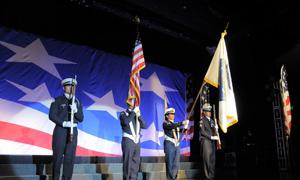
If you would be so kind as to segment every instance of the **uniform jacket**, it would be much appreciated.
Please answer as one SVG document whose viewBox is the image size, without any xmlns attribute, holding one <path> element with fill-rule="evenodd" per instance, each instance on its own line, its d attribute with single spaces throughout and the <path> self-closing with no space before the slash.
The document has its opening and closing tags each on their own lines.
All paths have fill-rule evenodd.
<svg viewBox="0 0 300 180">
<path fill-rule="evenodd" d="M 182 127 L 182 122 L 178 122 L 164 121 L 163 123 L 163 127 L 165 135 L 169 136 L 167 137 L 175 138 L 173 134 L 173 130 L 175 130 L 176 135 L 178 132 L 178 128 L 180 128 L 181 125 Z M 183 130 L 181 129 L 179 129 L 179 133 L 180 132 Z"/>
<path fill-rule="evenodd" d="M 211 140 L 211 136 L 213 136 L 214 120 L 212 119 L 209 120 L 207 117 L 203 117 L 200 121 L 200 140 L 203 139 Z"/>
<path fill-rule="evenodd" d="M 132 135 L 129 124 L 131 122 L 133 123 L 133 127 L 136 127 L 136 116 L 135 112 L 131 111 L 130 111 L 127 109 L 126 111 L 122 111 L 120 115 L 121 126 L 123 131 L 124 132 L 128 134 Z M 140 123 L 140 128 L 144 129 L 146 128 L 146 124 L 141 115 L 138 119 Z"/>
<path fill-rule="evenodd" d="M 68 99 L 64 96 L 60 96 L 54 99 L 56 100 L 51 104 L 49 115 L 49 119 L 55 123 L 57 127 L 58 126 L 63 127 L 62 125 L 64 121 L 70 121 L 71 119 L 71 114 L 70 105 L 72 101 Z M 76 103 L 78 111 L 77 113 L 74 113 L 74 123 L 82 122 L 84 117 L 83 115 L 82 106 L 79 100 L 77 98 L 75 102 Z"/>
</svg>

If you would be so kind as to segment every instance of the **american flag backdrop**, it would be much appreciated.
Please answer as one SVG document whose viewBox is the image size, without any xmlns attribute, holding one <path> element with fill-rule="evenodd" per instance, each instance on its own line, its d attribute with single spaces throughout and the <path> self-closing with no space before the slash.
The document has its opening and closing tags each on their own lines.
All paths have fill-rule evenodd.
<svg viewBox="0 0 300 180">
<path fill-rule="evenodd" d="M 84 121 L 78 125 L 79 133 L 78 140 L 77 155 L 86 156 L 118 156 L 122 155 L 121 146 L 122 133 L 118 115 L 127 107 L 125 101 L 128 95 L 128 86 L 131 72 L 132 58 L 113 54 L 85 46 L 73 44 L 10 29 L 0 26 L 0 154 L 15 155 L 52 155 L 51 145 L 54 123 L 49 120 L 48 115 L 50 104 L 56 96 L 62 95 L 63 91 L 60 83 L 63 78 L 77 76 L 78 85 L 76 93 L 76 97 L 82 101 L 84 114 Z M 168 106 L 176 109 L 176 121 L 182 121 L 185 117 L 185 92 L 186 76 L 182 72 L 153 64 L 148 64 L 140 73 L 140 91 L 141 101 L 140 105 L 141 113 L 147 123 L 148 127 L 141 131 L 141 156 L 164 156 L 163 149 L 164 134 L 162 126 L 164 114 L 164 97 L 166 96 Z M 190 146 L 189 141 L 181 144 L 181 153 L 189 156 Z"/>
</svg>

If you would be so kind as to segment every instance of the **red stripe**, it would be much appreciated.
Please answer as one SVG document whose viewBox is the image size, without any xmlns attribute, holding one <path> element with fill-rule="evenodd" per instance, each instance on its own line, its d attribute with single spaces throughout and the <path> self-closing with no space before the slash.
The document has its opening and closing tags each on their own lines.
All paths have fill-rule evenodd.
<svg viewBox="0 0 300 180">
<path fill-rule="evenodd" d="M 140 63 L 137 67 L 139 70 L 139 71 L 143 69 L 145 66 L 145 61 L 142 62 L 144 63 Z"/>
<path fill-rule="evenodd" d="M 142 47 L 142 45 L 140 48 L 135 50 L 133 56 L 134 56 L 139 53 L 143 50 Z"/>
<path fill-rule="evenodd" d="M 139 93 L 140 88 L 139 83 L 137 82 L 140 82 L 136 80 L 132 78 L 131 77 L 130 82 L 131 86 L 133 90 L 137 90 Z"/>
<path fill-rule="evenodd" d="M 0 122 L 0 139 L 3 139 L 35 146 L 40 147 L 47 149 L 52 150 L 52 135 L 43 132 L 30 128 L 14 124 L 1 121 Z M 77 146 L 76 155 L 83 156 L 121 156 L 119 155 L 106 153 L 90 150 L 80 146 Z"/>
<path fill-rule="evenodd" d="M 141 71 L 144 67 L 145 69 L 145 62 L 138 64 L 133 70 L 132 68 L 131 75 L 133 75 L 139 73 L 139 71 Z"/>
<path fill-rule="evenodd" d="M 52 135 L 43 132 L 30 128 L 18 125 L 0 121 L 0 139 L 2 139 L 19 142 L 21 143 L 28 144 L 48 149 L 53 149 L 51 148 L 52 140 Z"/>
<path fill-rule="evenodd" d="M 36 146 L 45 148 L 51 150 L 52 136 L 49 134 L 36 130 L 22 126 L 5 122 L 1 121 L 0 122 L 0 139 L 3 139 L 22 143 Z M 90 150 L 86 148 L 79 146 L 77 146 L 76 153 L 77 156 L 121 156 L 121 155 L 106 153 Z M 190 152 L 186 153 L 184 153 L 180 155 L 186 156 L 190 156 Z"/>
<path fill-rule="evenodd" d="M 192 126 L 187 130 L 187 134 L 190 134 L 194 132 L 194 126 Z"/>
<path fill-rule="evenodd" d="M 289 129 L 291 129 L 292 124 L 290 120 L 290 122 L 288 124 Z"/>
<path fill-rule="evenodd" d="M 140 59 L 144 58 L 144 54 L 142 54 L 134 59 L 133 60 L 133 64 L 136 64 Z M 145 61 L 140 62 L 143 63 Z"/>
<path fill-rule="evenodd" d="M 290 103 L 290 97 L 288 96 L 285 101 L 285 105 L 289 105 Z"/>
<path fill-rule="evenodd" d="M 179 155 L 186 156 L 190 156 L 192 154 L 189 152 L 185 152 L 187 153 L 182 153 Z"/>
<path fill-rule="evenodd" d="M 145 68 L 145 63 L 141 63 L 137 66 L 136 67 L 136 68 L 132 70 L 131 75 L 132 77 L 135 73 L 136 74 L 144 68 Z"/>
<path fill-rule="evenodd" d="M 132 81 L 132 85 L 139 93 L 140 90 L 139 81 L 135 80 Z"/>
</svg>

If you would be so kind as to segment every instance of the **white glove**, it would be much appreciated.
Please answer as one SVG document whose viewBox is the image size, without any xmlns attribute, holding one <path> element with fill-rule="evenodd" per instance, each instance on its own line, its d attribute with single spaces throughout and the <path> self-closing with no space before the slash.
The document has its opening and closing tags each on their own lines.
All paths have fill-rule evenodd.
<svg viewBox="0 0 300 180">
<path fill-rule="evenodd" d="M 71 122 L 69 121 L 63 121 L 63 125 L 62 123 L 63 127 L 71 127 Z"/>
<path fill-rule="evenodd" d="M 62 127 L 71 127 L 72 123 L 69 121 L 64 121 L 62 125 L 64 126 Z M 73 123 L 73 127 L 77 127 L 77 123 Z"/>
<path fill-rule="evenodd" d="M 139 110 L 136 114 L 137 117 L 140 117 L 141 115 Z"/>
<path fill-rule="evenodd" d="M 189 119 L 185 120 L 182 122 L 184 126 L 183 128 L 186 129 L 188 128 L 189 120 L 187 120 Z"/>
<path fill-rule="evenodd" d="M 140 111 L 139 106 L 136 106 L 133 110 L 135 113 L 138 118 L 141 114 L 140 113 Z"/>
<path fill-rule="evenodd" d="M 135 106 L 137 107 L 134 107 L 133 111 L 136 113 L 138 113 L 140 110 L 139 106 Z"/>
<path fill-rule="evenodd" d="M 77 113 L 78 111 L 76 103 L 72 103 L 74 104 L 70 104 L 71 111 L 72 109 L 74 113 Z"/>
<path fill-rule="evenodd" d="M 211 136 L 211 140 L 219 140 L 218 136 Z"/>
<path fill-rule="evenodd" d="M 185 125 L 188 125 L 189 124 L 189 120 L 188 119 L 181 122 Z"/>
</svg>

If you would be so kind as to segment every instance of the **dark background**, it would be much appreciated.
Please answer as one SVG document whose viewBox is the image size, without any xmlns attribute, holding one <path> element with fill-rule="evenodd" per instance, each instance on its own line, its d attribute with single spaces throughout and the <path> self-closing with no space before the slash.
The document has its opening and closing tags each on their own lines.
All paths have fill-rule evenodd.
<svg viewBox="0 0 300 180">
<path fill-rule="evenodd" d="M 0 25 L 18 30 L 73 43 L 87 45 L 94 48 L 130 57 L 136 36 L 136 25 L 132 20 L 137 14 L 141 20 L 139 30 L 143 44 L 146 63 L 154 63 L 192 74 L 194 92 L 197 92 L 202 82 L 212 57 L 208 49 L 217 46 L 221 34 L 229 21 L 228 34 L 225 38 L 229 59 L 239 118 L 239 122 L 235 125 L 230 127 L 227 134 L 221 134 L 224 146 L 223 150 L 218 153 L 218 167 L 224 170 L 224 153 L 234 151 L 237 155 L 237 173 L 240 174 L 246 170 L 248 174 L 258 177 L 266 175 L 274 179 L 278 178 L 276 144 L 274 129 L 272 106 L 272 83 L 280 79 L 280 68 L 283 63 L 287 70 L 290 95 L 292 104 L 293 123 L 290 143 L 292 158 L 292 171 L 295 177 L 300 166 L 299 143 L 299 86 L 297 82 L 300 60 L 300 5 L 295 1 L 281 1 L 251 0 L 238 1 L 200 0 L 110 0 L 46 0 L 38 1 L 28 0 L 22 1 L 9 0 L 0 2 Z M 198 159 L 199 149 L 196 136 L 192 144 L 192 156 Z M 250 141 L 254 144 L 253 148 L 244 151 L 246 141 Z M 250 138 L 246 136 L 249 130 L 254 135 Z"/>
</svg>

